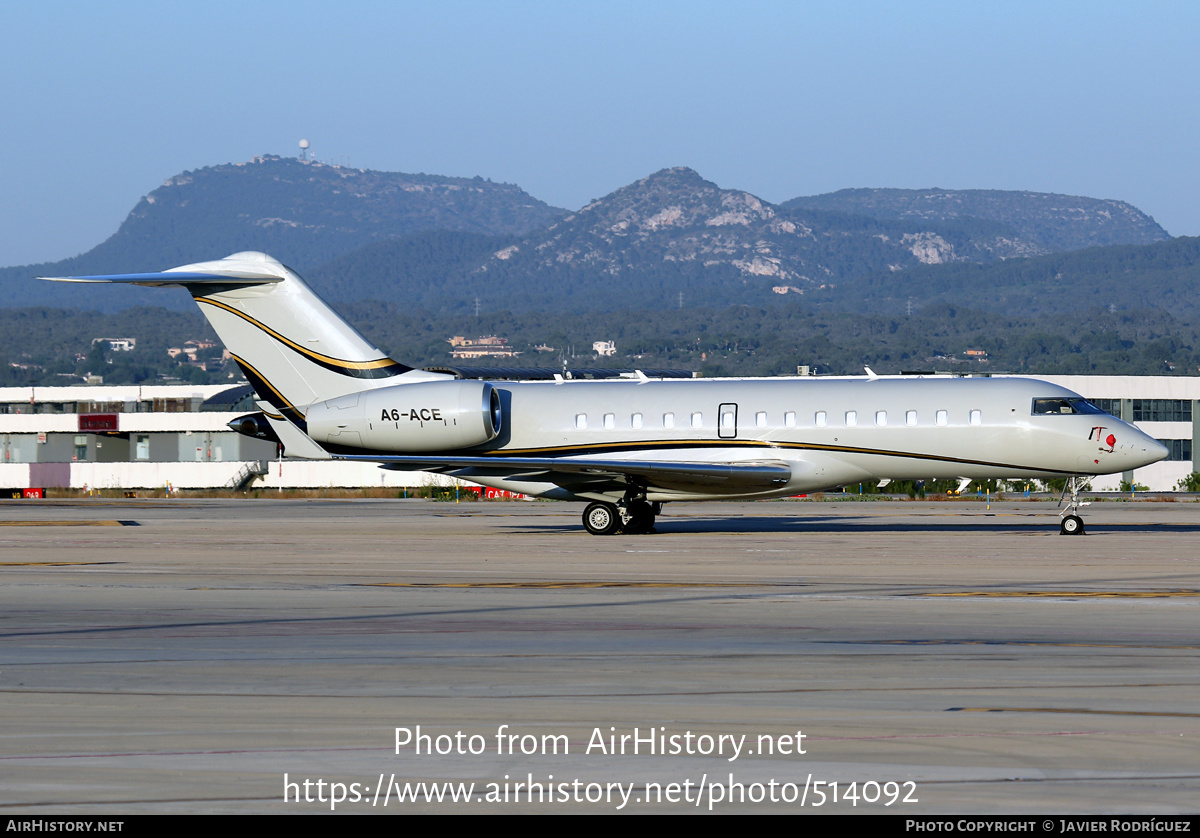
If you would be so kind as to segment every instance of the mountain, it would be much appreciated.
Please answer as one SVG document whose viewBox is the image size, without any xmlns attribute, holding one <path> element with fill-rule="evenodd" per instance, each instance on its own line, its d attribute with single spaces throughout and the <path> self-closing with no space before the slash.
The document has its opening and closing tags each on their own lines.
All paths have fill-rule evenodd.
<svg viewBox="0 0 1200 838">
<path fill-rule="evenodd" d="M 1143 306 L 1178 293 L 1175 283 L 1193 272 L 1186 247 L 1143 289 L 1137 279 L 1167 256 L 1148 256 L 1131 274 L 1126 266 L 1142 249 L 1172 244 L 1153 220 L 1125 203 L 1027 192 L 919 190 L 848 190 L 774 205 L 742 190 L 723 189 L 684 166 L 658 171 L 569 214 L 536 200 L 515 186 L 474 179 L 368 171 L 264 156 L 249 163 L 214 166 L 176 176 L 141 200 L 114 236 L 84 255 L 57 263 L 0 270 L 0 306 L 56 305 L 114 310 L 138 304 L 188 308 L 187 293 L 35 283 L 31 277 L 159 269 L 248 249 L 266 251 L 302 272 L 319 292 L 338 302 L 368 299 L 394 300 L 440 313 L 511 310 L 588 311 L 769 304 L 784 299 L 851 310 L 868 302 L 884 310 L 914 299 L 992 307 L 995 288 L 1009 288 L 1004 300 L 1069 307 L 1082 298 L 1101 304 L 1086 271 L 1119 278 L 1105 297 L 1122 300 L 1139 295 Z M 1093 267 L 1058 269 L 1055 257 L 1096 242 L 1108 245 L 1084 260 Z M 1080 291 L 1054 277 L 1076 277 Z"/>
<path fill-rule="evenodd" d="M 995 222 L 1007 228 L 1011 237 L 1007 242 L 998 242 L 997 254 L 1003 258 L 1040 255 L 1099 246 L 1153 243 L 1171 238 L 1152 218 L 1125 202 L 1037 192 L 990 190 L 947 190 L 934 188 L 919 190 L 893 189 L 847 189 L 815 196 L 794 198 L 780 205 L 789 210 L 813 209 L 869 216 L 881 220 L 907 220 L 936 224 L 971 218 Z"/>
<path fill-rule="evenodd" d="M 438 241 L 397 239 L 376 243 L 316 270 L 310 277 L 315 287 L 333 299 L 393 299 L 438 313 L 469 312 L 478 300 L 482 310 L 585 312 L 619 309 L 667 309 L 685 306 L 765 305 L 788 298 L 825 309 L 894 311 L 913 302 L 944 302 L 1005 311 L 1078 309 L 1080 304 L 1142 308 L 1192 285 L 1187 278 L 1196 270 L 1192 247 L 1171 239 L 1147 245 L 1112 246 L 1036 257 L 1054 241 L 1064 242 L 1063 225 L 1075 224 L 1076 242 L 1099 233 L 1104 217 L 1089 228 L 1079 219 L 1103 203 L 1081 198 L 1070 213 L 1065 198 L 1054 215 L 1035 193 L 976 192 L 973 205 L 963 199 L 958 206 L 994 216 L 988 219 L 946 211 L 936 218 L 881 218 L 837 210 L 773 205 L 747 192 L 720 188 L 689 168 L 664 169 L 616 191 L 524 238 L 501 238 L 442 232 Z M 1029 221 L 1013 220 L 1022 201 L 1045 212 Z M 1157 227 L 1146 232 L 1147 239 L 1166 235 Z"/>
<path fill-rule="evenodd" d="M 1146 245 L 1110 246 L 986 264 L 964 263 L 917 267 L 901 273 L 882 272 L 857 278 L 853 281 L 806 300 L 827 310 L 855 310 L 865 313 L 906 312 L 909 302 L 918 308 L 933 304 L 968 307 L 1013 315 L 1042 315 L 1081 311 L 1092 308 L 1118 312 L 1160 309 L 1179 317 L 1200 318 L 1200 303 L 1195 290 L 1200 287 L 1200 237 L 1181 237 Z"/>
<path fill-rule="evenodd" d="M 96 306 L 109 310 L 134 303 L 163 304 L 163 297 L 151 298 L 140 289 L 90 289 L 29 283 L 32 276 L 151 270 L 215 258 L 242 250 L 262 250 L 303 272 L 374 242 L 431 231 L 451 231 L 478 235 L 516 236 L 547 225 L 565 213 L 530 196 L 518 187 L 482 179 L 371 171 L 264 155 L 250 162 L 213 166 L 177 175 L 139 201 L 114 235 L 86 254 L 59 262 L 0 270 L 0 305 L 63 305 Z"/>
<path fill-rule="evenodd" d="M 763 302 L 778 294 L 805 294 L 846 283 L 856 277 L 955 261 L 986 261 L 1013 255 L 1011 230 L 999 222 L 971 217 L 949 218 L 935 222 L 916 219 L 884 219 L 838 211 L 773 205 L 745 191 L 719 188 L 689 168 L 664 169 L 619 190 L 495 253 L 463 294 L 517 307 L 558 306 L 571 310 L 677 306 L 681 292 L 687 305 L 720 305 Z"/>
</svg>

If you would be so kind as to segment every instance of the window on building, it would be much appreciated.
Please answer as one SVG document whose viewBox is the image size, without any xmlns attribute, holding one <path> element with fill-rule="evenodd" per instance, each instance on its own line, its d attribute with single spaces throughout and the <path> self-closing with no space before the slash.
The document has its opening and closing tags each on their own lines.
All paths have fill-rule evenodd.
<svg viewBox="0 0 1200 838">
<path fill-rule="evenodd" d="M 1106 398 L 1088 399 L 1094 405 L 1100 410 L 1115 417 L 1119 417 L 1121 410 L 1121 399 L 1110 399 Z"/>
<path fill-rule="evenodd" d="M 148 460 L 150 455 L 149 452 L 149 435 L 137 435 L 135 443 L 135 458 L 138 460 Z"/>
<path fill-rule="evenodd" d="M 86 435 L 78 435 L 74 437 L 74 457 L 75 461 L 86 461 L 87 457 L 87 439 Z"/>
<path fill-rule="evenodd" d="M 1185 461 L 1193 461 L 1192 439 L 1164 439 L 1158 441 L 1168 448 L 1168 454 L 1167 461 L 1172 461 L 1176 462 Z"/>
<path fill-rule="evenodd" d="M 1152 399 L 1132 399 L 1133 421 L 1138 422 L 1145 421 L 1192 422 L 1192 400 Z"/>
</svg>

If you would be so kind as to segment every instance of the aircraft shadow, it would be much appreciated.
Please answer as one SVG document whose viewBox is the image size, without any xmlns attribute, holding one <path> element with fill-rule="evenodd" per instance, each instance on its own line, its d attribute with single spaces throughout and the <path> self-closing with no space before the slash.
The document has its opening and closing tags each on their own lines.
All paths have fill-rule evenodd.
<svg viewBox="0 0 1200 838">
<path fill-rule="evenodd" d="M 783 533 L 794 532 L 832 534 L 869 533 L 893 534 L 974 533 L 982 534 L 999 533 L 1059 534 L 1059 518 L 1055 515 L 1011 521 L 985 516 L 948 520 L 900 520 L 845 516 L 714 517 L 692 518 L 659 517 L 652 535 L 766 533 Z M 1171 533 L 1200 534 L 1200 524 L 1176 523 L 1150 523 L 1114 524 L 1085 518 L 1086 536 L 1119 533 L 1158 534 Z M 578 524 L 537 526 L 523 524 L 509 531 L 528 534 L 579 531 Z"/>
</svg>

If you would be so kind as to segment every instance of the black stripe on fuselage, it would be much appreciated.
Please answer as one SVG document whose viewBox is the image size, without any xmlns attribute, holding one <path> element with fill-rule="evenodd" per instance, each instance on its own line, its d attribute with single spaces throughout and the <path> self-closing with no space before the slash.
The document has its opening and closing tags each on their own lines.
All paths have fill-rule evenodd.
<svg viewBox="0 0 1200 838">
<path fill-rule="evenodd" d="M 260 399 L 276 406 L 283 418 L 287 419 L 303 431 L 307 433 L 307 426 L 304 415 L 277 389 L 272 385 L 251 365 L 239 356 L 230 354 Z"/>
<path fill-rule="evenodd" d="M 1077 473 L 1067 470 L 925 453 L 827 444 L 749 440 L 716 439 L 704 440 L 635 441 L 603 444 L 481 451 L 468 449 L 427 454 L 431 460 L 461 456 L 473 456 L 493 458 L 499 467 L 505 458 L 546 457 L 548 468 L 552 468 L 554 457 L 572 457 L 621 453 L 636 451 L 676 450 L 702 448 L 743 448 L 763 452 L 785 450 L 813 451 L 889 457 L 1025 471 L 1069 475 Z M 326 444 L 325 448 L 333 454 L 368 456 L 427 456 L 396 451 L 373 450 Z"/>
<path fill-rule="evenodd" d="M 377 379 L 398 376 L 413 369 L 390 358 L 386 358 L 363 362 L 355 362 L 338 359 L 316 353 L 291 340 L 257 320 L 227 304 L 204 297 L 193 297 L 197 303 L 210 305 L 231 313 L 266 333 L 279 342 L 321 367 L 345 376 L 363 379 Z"/>
</svg>

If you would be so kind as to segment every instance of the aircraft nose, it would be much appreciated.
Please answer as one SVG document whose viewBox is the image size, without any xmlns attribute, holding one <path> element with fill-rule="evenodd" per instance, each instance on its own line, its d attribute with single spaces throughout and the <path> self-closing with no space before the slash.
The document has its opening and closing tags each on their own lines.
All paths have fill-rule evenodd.
<svg viewBox="0 0 1200 838">
<path fill-rule="evenodd" d="M 1140 431 L 1134 431 L 1135 434 L 1127 445 L 1129 447 L 1122 446 L 1124 458 L 1128 463 L 1125 469 L 1130 470 L 1146 466 L 1165 459 L 1169 454 L 1168 448 L 1160 442 Z"/>
</svg>

